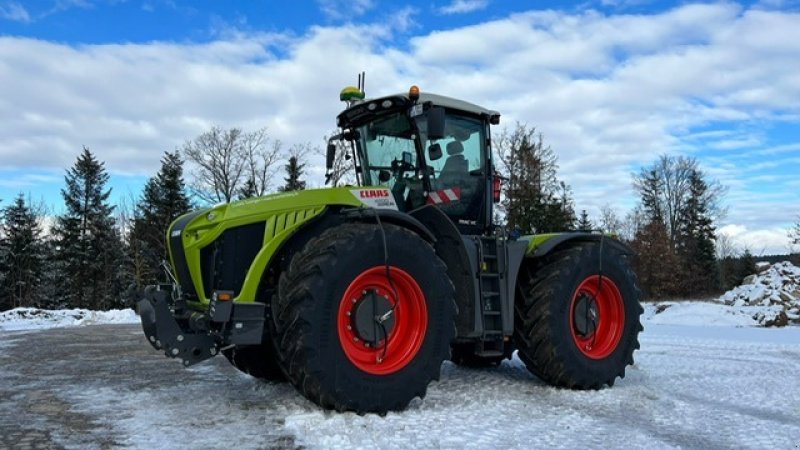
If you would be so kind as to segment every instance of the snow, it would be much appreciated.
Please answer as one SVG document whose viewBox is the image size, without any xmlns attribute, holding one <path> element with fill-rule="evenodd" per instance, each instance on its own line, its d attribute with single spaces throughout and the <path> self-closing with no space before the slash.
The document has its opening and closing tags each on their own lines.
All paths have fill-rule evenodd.
<svg viewBox="0 0 800 450">
<path fill-rule="evenodd" d="M 154 386 L 130 391 L 86 385 L 60 391 L 75 411 L 97 417 L 118 444 L 135 448 L 251 448 L 304 446 L 311 449 L 408 448 L 482 449 L 487 448 L 604 448 L 624 446 L 634 448 L 795 448 L 800 438 L 800 390 L 778 388 L 793 383 L 800 370 L 800 327 L 785 328 L 672 326 L 649 323 L 640 337 L 642 349 L 636 353 L 636 363 L 614 387 L 596 391 L 574 391 L 550 387 L 529 373 L 517 357 L 494 369 L 467 369 L 445 362 L 440 381 L 432 383 L 425 400 L 415 399 L 405 412 L 391 412 L 384 417 L 322 411 L 286 384 L 261 383 L 236 371 L 219 358 L 186 370 L 186 383 L 179 388 Z M 270 441 L 269 436 L 288 436 L 285 441 Z"/>
<path fill-rule="evenodd" d="M 787 263 L 763 266 L 747 283 L 714 300 L 646 303 L 639 351 L 634 354 L 636 362 L 613 387 L 595 391 L 574 391 L 550 387 L 531 374 L 517 357 L 493 369 L 467 369 L 445 362 L 439 382 L 432 383 L 425 399 L 414 399 L 406 411 L 389 413 L 385 417 L 323 411 L 300 395 L 290 385 L 265 383 L 238 372 L 220 357 L 186 369 L 148 349 L 139 329 L 122 328 L 136 354 L 118 354 L 108 351 L 113 341 L 105 338 L 82 343 L 82 364 L 92 362 L 92 375 L 56 388 L 58 400 L 67 404 L 71 413 L 87 416 L 99 426 L 79 435 L 54 433 L 60 447 L 84 447 L 91 442 L 109 442 L 135 449 L 166 448 L 288 448 L 302 446 L 313 449 L 392 448 L 605 448 L 622 446 L 637 448 L 798 448 L 800 441 L 800 390 L 795 389 L 800 368 L 800 327 L 763 328 L 781 317 L 800 318 L 800 304 L 796 303 L 800 269 Z M 106 323 L 138 323 L 132 310 L 101 312 L 82 310 L 49 311 L 20 308 L 0 314 L 0 330 L 44 329 Z M 0 334 L 0 358 L 13 347 L 45 331 L 21 335 Z M 52 380 L 21 377 L 37 390 L 52 388 Z M 103 362 L 124 373 L 109 384 L 110 374 L 96 368 Z M 0 382 L 12 375 L 9 366 L 0 364 Z"/>
<path fill-rule="evenodd" d="M 0 331 L 8 331 L 42 329 L 75 326 L 83 326 L 97 324 L 110 324 L 139 323 L 139 318 L 132 309 L 117 309 L 106 311 L 95 311 L 83 309 L 48 310 L 33 308 L 17 308 L 0 313 Z"/>
<path fill-rule="evenodd" d="M 666 302 L 645 305 L 644 332 L 640 335 L 641 349 L 635 353 L 636 363 L 614 387 L 595 391 L 574 391 L 550 387 L 531 374 L 517 357 L 493 369 L 467 369 L 445 362 L 440 381 L 432 383 L 424 400 L 414 399 L 407 410 L 381 416 L 323 411 L 300 395 L 289 384 L 267 384 L 236 371 L 221 357 L 187 368 L 148 349 L 138 327 L 122 325 L 118 328 L 72 327 L 84 340 L 70 344 L 81 348 L 81 360 L 66 363 L 77 367 L 92 364 L 87 373 L 11 377 L 13 358 L 0 365 L 0 381 L 21 380 L 36 392 L 52 389 L 71 415 L 88 418 L 94 425 L 81 433 L 53 433 L 58 444 L 67 448 L 98 447 L 104 442 L 135 449 L 168 448 L 292 448 L 300 445 L 311 449 L 394 448 L 604 448 L 624 446 L 634 448 L 796 448 L 800 443 L 800 390 L 794 388 L 800 368 L 800 327 L 762 328 L 751 314 L 761 306 L 737 307 L 706 302 Z M 0 361 L 12 346 L 22 346 L 31 339 L 59 342 L 64 338 L 50 334 L 61 330 L 39 330 L 27 333 L 0 335 Z M 98 323 L 104 320 L 135 320 L 133 313 L 117 312 L 105 317 L 84 311 L 77 320 L 69 311 L 49 312 L 83 324 L 91 317 Z M 126 335 L 126 353 L 117 349 L 111 335 Z M 56 367 L 66 368 L 63 362 L 54 361 Z M 41 314 L 26 314 L 38 321 Z M 49 320 L 50 325 L 68 320 Z"/>
<path fill-rule="evenodd" d="M 781 326 L 791 322 L 800 324 L 800 268 L 786 261 L 773 264 L 760 262 L 756 267 L 759 273 L 748 276 L 742 285 L 738 286 L 722 295 L 717 301 L 726 305 L 737 307 L 760 306 L 764 308 L 754 315 L 759 325 L 767 326 Z"/>
</svg>

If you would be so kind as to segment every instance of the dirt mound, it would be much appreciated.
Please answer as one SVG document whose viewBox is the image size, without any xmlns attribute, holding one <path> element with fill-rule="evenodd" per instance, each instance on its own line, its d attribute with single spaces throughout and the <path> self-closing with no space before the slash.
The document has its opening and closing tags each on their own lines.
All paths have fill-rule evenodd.
<svg viewBox="0 0 800 450">
<path fill-rule="evenodd" d="M 722 295 L 718 301 L 727 305 L 736 306 L 761 306 L 766 308 L 759 311 L 754 318 L 763 326 L 784 326 L 790 323 L 800 324 L 800 268 L 786 261 L 773 264 L 765 263 L 758 263 L 758 273 L 746 277 L 742 285 L 738 286 Z"/>
</svg>

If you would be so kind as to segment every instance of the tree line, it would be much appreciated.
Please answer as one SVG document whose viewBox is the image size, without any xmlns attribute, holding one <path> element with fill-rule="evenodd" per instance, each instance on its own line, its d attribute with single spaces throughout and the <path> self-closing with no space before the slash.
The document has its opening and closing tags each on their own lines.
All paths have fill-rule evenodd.
<svg viewBox="0 0 800 450">
<path fill-rule="evenodd" d="M 504 194 L 497 220 L 519 235 L 576 230 L 591 230 L 613 234 L 634 249 L 633 265 L 646 298 L 696 298 L 718 294 L 740 284 L 745 276 L 755 272 L 755 259 L 748 249 L 738 250 L 726 236 L 717 233 L 716 224 L 726 214 L 721 202 L 727 189 L 701 169 L 696 159 L 683 156 L 662 155 L 655 161 L 632 175 L 632 185 L 638 197 L 638 205 L 622 217 L 608 203 L 601 208 L 599 217 L 592 221 L 584 208 L 576 217 L 570 187 L 558 178 L 557 159 L 552 149 L 543 143 L 543 137 L 532 127 L 519 123 L 511 130 L 506 130 L 493 139 L 500 173 L 504 178 Z M 800 244 L 800 221 L 791 232 L 795 244 Z"/>
<path fill-rule="evenodd" d="M 142 192 L 128 204 L 111 205 L 106 166 L 86 147 L 66 174 L 63 190 L 64 211 L 55 217 L 48 230 L 44 225 L 45 209 L 20 195 L 0 211 L 0 311 L 21 306 L 52 308 L 77 307 L 100 310 L 131 305 L 125 291 L 166 280 L 162 262 L 168 258 L 165 242 L 165 231 L 172 220 L 198 206 L 259 196 L 274 191 L 304 190 L 306 183 L 303 179 L 309 154 L 318 150 L 308 144 L 285 147 L 262 129 L 254 132 L 214 127 L 174 151 L 162 154 L 160 170 L 146 182 Z M 559 178 L 557 156 L 534 127 L 519 124 L 493 138 L 497 174 L 503 178 L 503 194 L 495 219 L 517 235 L 576 230 L 591 230 L 612 233 L 635 249 L 634 268 L 647 298 L 696 297 L 718 293 L 739 284 L 745 276 L 754 271 L 754 257 L 746 249 L 743 253 L 716 231 L 716 224 L 725 213 L 720 204 L 726 188 L 710 178 L 694 158 L 664 155 L 632 176 L 632 184 L 638 196 L 638 206 L 621 217 L 610 205 L 603 206 L 594 221 L 583 208 L 577 215 L 570 186 Z M 337 149 L 333 186 L 353 178 L 345 147 Z M 790 234 L 795 244 L 800 244 L 800 218 Z M 186 162 L 190 163 L 187 183 L 183 168 Z M 276 184 L 282 160 L 284 177 Z"/>
<path fill-rule="evenodd" d="M 65 205 L 63 212 L 55 217 L 48 230 L 45 226 L 45 208 L 34 204 L 21 193 L 0 211 L 0 311 L 18 307 L 111 309 L 130 306 L 130 293 L 145 285 L 166 281 L 162 263 L 168 257 L 165 242 L 166 229 L 174 219 L 194 208 L 197 201 L 206 204 L 264 195 L 274 189 L 287 191 L 305 189 L 304 173 L 310 145 L 297 145 L 284 150 L 280 142 L 270 140 L 265 130 L 248 133 L 237 129 L 223 130 L 215 127 L 174 151 L 163 153 L 160 170 L 147 181 L 141 194 L 129 205 L 111 205 L 109 179 L 104 163 L 85 147 L 71 168 L 66 171 L 64 187 L 60 191 Z M 276 187 L 273 182 L 279 161 L 286 158 L 284 182 Z M 184 164 L 188 159 L 195 168 L 187 185 L 184 176 Z"/>
</svg>

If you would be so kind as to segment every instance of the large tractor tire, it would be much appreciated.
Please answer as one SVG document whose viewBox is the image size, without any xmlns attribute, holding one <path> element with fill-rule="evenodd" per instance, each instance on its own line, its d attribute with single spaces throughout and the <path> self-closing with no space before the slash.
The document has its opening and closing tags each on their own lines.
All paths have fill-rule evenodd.
<svg viewBox="0 0 800 450">
<path fill-rule="evenodd" d="M 285 381 L 286 379 L 278 364 L 273 346 L 270 342 L 260 345 L 237 347 L 221 351 L 223 354 L 234 367 L 241 371 L 254 377 L 273 382 Z"/>
<path fill-rule="evenodd" d="M 576 389 L 598 389 L 606 385 L 613 386 L 617 377 L 624 378 L 626 366 L 633 364 L 633 351 L 639 348 L 638 335 L 642 328 L 639 318 L 643 310 L 639 302 L 641 294 L 632 271 L 625 256 L 598 242 L 580 242 L 561 248 L 526 266 L 521 273 L 515 308 L 515 340 L 520 358 L 531 372 L 551 385 Z"/>
<path fill-rule="evenodd" d="M 455 316 L 454 287 L 447 274 L 445 265 L 436 255 L 431 245 L 409 230 L 388 224 L 378 225 L 351 223 L 329 229 L 310 241 L 293 258 L 288 269 L 280 277 L 278 301 L 274 303 L 275 344 L 279 362 L 290 382 L 305 396 L 324 408 L 383 414 L 390 410 L 402 410 L 415 396 L 424 397 L 429 383 L 439 379 L 442 362 L 450 357 L 450 343 L 455 335 Z"/>
</svg>

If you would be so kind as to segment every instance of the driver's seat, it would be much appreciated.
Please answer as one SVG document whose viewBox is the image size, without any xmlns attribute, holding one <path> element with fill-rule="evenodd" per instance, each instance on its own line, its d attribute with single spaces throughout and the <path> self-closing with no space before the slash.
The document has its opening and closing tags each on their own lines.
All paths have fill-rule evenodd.
<svg viewBox="0 0 800 450">
<path fill-rule="evenodd" d="M 458 141 L 452 141 L 446 145 L 447 154 L 449 155 L 443 166 L 438 180 L 440 188 L 456 186 L 460 185 L 462 180 L 468 175 L 469 169 L 468 162 L 463 154 L 464 150 L 462 142 Z"/>
</svg>

